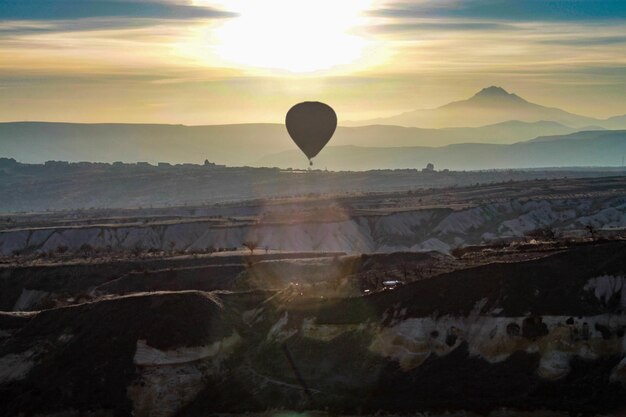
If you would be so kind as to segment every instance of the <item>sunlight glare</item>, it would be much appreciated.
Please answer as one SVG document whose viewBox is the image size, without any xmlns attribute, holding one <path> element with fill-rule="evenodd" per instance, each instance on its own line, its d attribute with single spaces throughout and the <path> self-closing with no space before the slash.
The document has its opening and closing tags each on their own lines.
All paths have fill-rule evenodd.
<svg viewBox="0 0 626 417">
<path fill-rule="evenodd" d="M 230 19 L 215 31 L 215 51 L 224 61 L 246 67 L 278 69 L 300 73 L 319 71 L 354 63 L 360 59 L 369 41 L 353 32 L 364 23 L 364 12 L 371 7 L 373 0 L 352 0 L 348 1 L 328 0 L 230 0 L 223 5 L 229 10 L 239 14 L 236 18 Z"/>
</svg>

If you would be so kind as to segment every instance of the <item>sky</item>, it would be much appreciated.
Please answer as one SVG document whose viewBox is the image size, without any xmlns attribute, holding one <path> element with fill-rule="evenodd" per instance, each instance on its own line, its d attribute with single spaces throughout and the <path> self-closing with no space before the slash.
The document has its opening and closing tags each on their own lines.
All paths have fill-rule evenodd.
<svg viewBox="0 0 626 417">
<path fill-rule="evenodd" d="M 169 123 L 194 125 L 281 121 L 292 104 L 306 100 L 321 100 L 335 107 L 340 121 L 389 116 L 414 109 L 431 108 L 471 96 L 483 87 L 498 85 L 533 102 L 599 118 L 626 114 L 626 0 L 153 0 L 0 0 L 0 121 L 31 120 L 81 122 Z"/>
</svg>

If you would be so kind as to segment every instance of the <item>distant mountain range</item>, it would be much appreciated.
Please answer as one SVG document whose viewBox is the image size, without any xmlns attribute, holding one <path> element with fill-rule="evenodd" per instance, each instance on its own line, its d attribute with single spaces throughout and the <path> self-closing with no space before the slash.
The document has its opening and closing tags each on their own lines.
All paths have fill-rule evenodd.
<svg viewBox="0 0 626 417">
<path fill-rule="evenodd" d="M 53 160 L 112 162 L 116 161 L 133 162 L 137 161 L 182 163 L 187 162 L 200 163 L 207 159 L 218 163 L 230 165 L 246 165 L 256 163 L 260 156 L 296 149 L 284 126 L 279 124 L 254 124 L 199 126 L 123 124 L 83 124 L 28 122 L 0 123 L 0 156 L 11 157 L 23 162 L 38 163 Z M 547 135 L 559 135 L 572 133 L 578 130 L 553 122 L 542 121 L 533 123 L 517 121 L 509 121 L 498 124 L 474 128 L 428 129 L 392 126 L 339 127 L 330 143 L 334 146 L 359 146 L 374 147 L 429 146 L 434 147 L 466 142 L 507 144 Z M 294 164 L 305 159 L 295 159 Z"/>
<path fill-rule="evenodd" d="M 624 133 L 611 130 L 626 129 L 626 115 L 603 120 L 578 115 L 532 103 L 499 87 L 492 86 L 482 90 L 467 100 L 454 102 L 433 110 L 419 110 L 389 118 L 363 122 L 366 126 L 340 126 L 326 149 L 316 159 L 317 165 L 337 169 L 364 169 L 410 167 L 420 167 L 429 161 L 454 169 L 478 169 L 482 168 L 593 165 L 614 165 L 621 161 L 621 143 Z M 107 162 L 138 162 L 201 163 L 205 160 L 230 166 L 263 165 L 286 167 L 303 167 L 307 160 L 295 146 L 283 124 L 248 124 L 197 126 L 147 124 L 89 124 L 30 122 L 0 123 L 0 157 L 9 157 L 25 163 L 40 163 L 49 160 Z M 549 146 L 536 144 L 549 141 L 559 148 L 558 155 L 532 154 L 536 148 L 551 151 Z M 600 140 L 609 140 L 608 148 L 595 150 Z M 479 154 L 464 159 L 464 152 L 475 152 Z M 535 140 L 527 146 L 516 142 Z M 595 142 L 585 141 L 591 137 L 602 138 Z M 611 154 L 612 145 L 618 146 L 617 153 Z M 515 148 L 520 150 L 519 158 L 514 152 Z"/>
<path fill-rule="evenodd" d="M 580 130 L 590 126 L 594 126 L 610 129 L 626 129 L 626 115 L 603 120 L 570 113 L 560 109 L 542 106 L 525 100 L 517 95 L 508 92 L 500 87 L 492 86 L 482 90 L 467 100 L 453 102 L 434 109 L 417 110 L 390 117 L 354 122 L 344 122 L 345 126 L 360 126 L 376 124 L 395 125 L 409 127 L 434 128 L 457 127 L 474 127 L 514 120 L 526 122 L 551 121 Z"/>
<path fill-rule="evenodd" d="M 102 162 L 132 162 L 143 161 L 153 163 L 161 162 L 180 163 L 201 163 L 206 159 L 223 164 L 234 165 L 243 165 L 254 162 L 261 155 L 290 149 L 292 144 L 284 126 L 276 124 L 255 124 L 200 126 L 131 124 L 87 124 L 32 122 L 0 123 L 0 156 L 11 157 L 23 162 L 36 163 L 52 160 Z"/>
<path fill-rule="evenodd" d="M 362 147 L 350 146 L 328 147 L 316 158 L 314 163 L 316 168 L 335 170 L 355 170 L 421 168 L 432 162 L 436 169 L 465 170 L 551 167 L 621 166 L 626 153 L 626 130 L 621 131 L 589 131 L 560 136 L 538 138 L 534 140 L 507 145 L 487 144 L 458 144 L 435 148 L 429 147 Z M 287 151 L 259 159 L 256 165 L 285 168 L 297 166 L 300 156 L 297 151 Z"/>
<path fill-rule="evenodd" d="M 518 168 L 572 166 L 618 166 L 626 152 L 626 130 L 602 130 L 571 133 L 572 129 L 552 122 L 506 122 L 500 124 L 476 128 L 433 130 L 392 126 L 340 127 L 331 142 L 314 161 L 316 167 L 337 170 L 361 170 L 391 168 L 422 168 L 428 163 L 433 163 L 439 168 L 462 169 Z M 11 157 L 23 162 L 43 162 L 49 160 L 107 162 L 138 162 L 201 163 L 206 159 L 216 163 L 234 166 L 267 166 L 303 168 L 307 165 L 306 159 L 289 138 L 283 125 L 275 124 L 262 124 L 189 127 L 177 125 L 93 125 L 46 123 L 2 123 L 0 127 L 0 157 Z M 541 132 L 551 132 L 528 141 L 506 144 L 521 136 L 532 137 Z M 491 137 L 498 144 L 477 142 L 488 142 Z"/>
</svg>

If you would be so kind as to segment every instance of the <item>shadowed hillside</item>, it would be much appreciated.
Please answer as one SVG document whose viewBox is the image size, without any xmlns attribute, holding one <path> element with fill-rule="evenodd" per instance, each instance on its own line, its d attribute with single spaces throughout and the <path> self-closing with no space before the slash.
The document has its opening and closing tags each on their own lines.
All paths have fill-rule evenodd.
<svg viewBox="0 0 626 417">
<path fill-rule="evenodd" d="M 352 146 L 340 147 L 329 146 L 315 160 L 315 164 L 334 170 L 399 169 L 424 167 L 429 163 L 434 163 L 436 168 L 457 170 L 502 169 L 537 168 L 546 167 L 622 166 L 622 157 L 626 156 L 626 131 L 592 131 L 590 132 L 578 132 L 570 135 L 539 138 L 535 140 L 507 145 L 483 144 L 458 144 L 441 147 L 361 147 Z M 272 166 L 284 168 L 291 167 L 298 156 L 297 151 L 285 151 L 259 160 L 257 165 Z"/>
<path fill-rule="evenodd" d="M 200 163 L 206 159 L 222 164 L 233 165 L 253 165 L 263 156 L 296 148 L 283 125 L 279 124 L 252 124 L 207 126 L 108 124 L 82 124 L 25 122 L 21 123 L 0 123 L 0 156 L 14 158 L 24 162 L 39 163 L 51 160 L 106 162 L 122 161 L 127 162 L 144 161 L 154 163 L 162 162 L 177 163 Z M 579 130 L 558 123 L 542 121 L 533 123 L 509 121 L 495 125 L 474 128 L 434 129 L 408 128 L 396 126 L 339 127 L 330 142 L 330 146 L 442 146 L 455 143 L 469 142 L 506 144 L 534 138 L 538 136 L 570 134 Z M 302 162 L 304 168 L 306 159 L 302 157 L 297 157 L 293 163 Z"/>
<path fill-rule="evenodd" d="M 619 412 L 624 409 L 624 353 L 626 248 L 623 241 L 572 247 L 526 260 L 461 267 L 404 285 L 394 290 L 347 298 L 312 297 L 292 285 L 283 289 L 235 292 L 169 291 L 105 297 L 71 306 L 30 313 L 0 313 L 0 415 L 83 415 L 93 412 L 103 416 L 123 415 L 175 417 L 204 416 L 213 413 L 263 412 L 275 408 L 325 410 L 339 414 L 388 412 L 403 413 L 456 411 L 486 413 L 500 409 L 592 415 Z M 355 264 L 376 262 L 388 270 L 406 262 L 424 262 L 429 255 L 406 255 L 390 257 L 363 257 Z M 203 287 L 212 282 L 210 275 L 195 285 Z"/>
</svg>

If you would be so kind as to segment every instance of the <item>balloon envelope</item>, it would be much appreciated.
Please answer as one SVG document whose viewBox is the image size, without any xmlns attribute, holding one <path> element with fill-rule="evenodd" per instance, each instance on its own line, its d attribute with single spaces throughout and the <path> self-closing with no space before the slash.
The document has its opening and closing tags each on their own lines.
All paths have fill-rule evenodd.
<svg viewBox="0 0 626 417">
<path fill-rule="evenodd" d="M 336 114 L 332 108 L 324 103 L 316 102 L 302 102 L 292 107 L 287 114 L 286 119 L 286 127 L 291 137 L 296 144 L 309 159 L 314 158 L 324 147 L 332 137 L 337 126 L 337 118 Z"/>
</svg>

